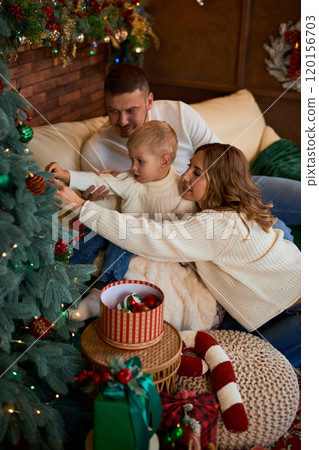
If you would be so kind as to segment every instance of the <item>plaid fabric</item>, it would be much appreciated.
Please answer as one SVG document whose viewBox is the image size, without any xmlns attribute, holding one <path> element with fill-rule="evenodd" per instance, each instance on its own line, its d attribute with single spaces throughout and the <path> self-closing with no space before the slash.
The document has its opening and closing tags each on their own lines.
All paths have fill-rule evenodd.
<svg viewBox="0 0 319 450">
<path fill-rule="evenodd" d="M 211 330 L 215 330 L 218 329 L 226 313 L 225 309 L 217 302 L 216 302 L 217 303 L 216 305 L 217 309 L 215 318 L 214 318 Z"/>
<path fill-rule="evenodd" d="M 287 45 L 291 44 L 292 45 L 299 41 L 300 44 L 301 38 L 301 32 L 296 30 L 297 31 L 287 31 L 284 36 L 285 37 L 285 41 Z"/>
<path fill-rule="evenodd" d="M 286 78 L 291 78 L 296 79 L 300 76 L 301 70 L 301 35 L 300 31 L 287 31 L 285 34 L 285 42 L 289 45 L 293 45 L 289 66 L 287 72 Z"/>
<path fill-rule="evenodd" d="M 202 393 L 198 395 L 190 397 L 186 399 L 177 398 L 171 395 L 164 393 L 160 393 L 163 414 L 161 426 L 161 431 L 165 432 L 173 428 L 178 424 L 181 424 L 183 415 L 183 405 L 190 403 L 193 405 L 193 409 L 187 413 L 188 415 L 199 422 L 201 426 L 201 448 L 205 448 L 208 443 L 212 442 L 216 445 L 217 435 L 217 421 L 219 409 L 219 404 L 215 402 L 211 393 Z"/>
</svg>

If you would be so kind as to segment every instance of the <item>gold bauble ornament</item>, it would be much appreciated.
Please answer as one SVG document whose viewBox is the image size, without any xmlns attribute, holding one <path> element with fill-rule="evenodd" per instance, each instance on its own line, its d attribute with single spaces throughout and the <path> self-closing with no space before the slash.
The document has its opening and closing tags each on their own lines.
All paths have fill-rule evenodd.
<svg viewBox="0 0 319 450">
<path fill-rule="evenodd" d="M 124 28 L 122 29 L 118 29 L 115 35 L 115 39 L 119 42 L 122 42 L 126 40 L 128 36 L 128 33 L 126 29 Z"/>
<path fill-rule="evenodd" d="M 146 50 L 142 47 L 136 47 L 134 48 L 135 52 L 139 54 L 144 52 Z"/>
<path fill-rule="evenodd" d="M 24 46 L 27 42 L 27 40 L 26 36 L 19 34 L 18 36 L 17 34 L 16 40 L 17 38 L 17 42 L 20 47 Z"/>
<path fill-rule="evenodd" d="M 76 37 L 76 42 L 79 43 L 83 43 L 85 38 L 85 37 L 83 33 L 79 33 Z"/>
<path fill-rule="evenodd" d="M 110 36 L 106 36 L 103 38 L 103 42 L 105 43 L 109 43 L 111 40 Z"/>
<path fill-rule="evenodd" d="M 49 40 L 54 42 L 54 41 L 58 40 L 60 36 L 60 32 L 58 30 L 54 30 L 49 33 Z"/>
</svg>

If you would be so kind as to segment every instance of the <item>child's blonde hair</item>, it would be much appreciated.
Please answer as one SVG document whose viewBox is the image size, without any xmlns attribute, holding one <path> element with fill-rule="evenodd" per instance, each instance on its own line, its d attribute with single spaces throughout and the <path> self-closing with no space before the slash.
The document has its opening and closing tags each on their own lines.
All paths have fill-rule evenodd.
<svg viewBox="0 0 319 450">
<path fill-rule="evenodd" d="M 145 123 L 136 129 L 129 138 L 126 145 L 128 150 L 140 148 L 141 146 L 148 147 L 150 153 L 154 154 L 160 157 L 165 154 L 170 155 L 171 163 L 175 160 L 178 144 L 177 136 L 173 128 L 167 122 L 156 120 L 152 120 Z"/>
</svg>

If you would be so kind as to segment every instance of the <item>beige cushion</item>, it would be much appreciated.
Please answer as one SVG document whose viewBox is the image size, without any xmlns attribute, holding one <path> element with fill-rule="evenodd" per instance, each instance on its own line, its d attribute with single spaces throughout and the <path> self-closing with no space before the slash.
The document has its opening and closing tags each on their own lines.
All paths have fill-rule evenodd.
<svg viewBox="0 0 319 450">
<path fill-rule="evenodd" d="M 274 129 L 269 126 L 266 126 L 260 143 L 260 151 L 262 151 L 269 146 L 275 142 L 279 140 L 280 140 L 280 136 L 274 131 Z"/>
<path fill-rule="evenodd" d="M 203 118 L 214 132 L 221 140 L 224 144 L 231 144 L 237 147 L 243 151 L 249 162 L 256 157 L 260 147 L 260 143 L 265 127 L 265 121 L 261 111 L 252 94 L 246 90 L 240 90 L 232 94 L 222 97 L 212 99 L 191 105 Z"/>
<path fill-rule="evenodd" d="M 52 161 L 56 161 L 64 168 L 71 170 L 80 170 L 80 154 L 82 147 L 85 142 L 96 130 L 102 126 L 105 121 L 105 117 L 98 117 L 79 122 L 66 122 L 52 125 L 47 125 L 34 128 L 34 136 L 29 145 L 29 149 L 34 153 L 34 157 L 39 164 L 41 170 L 44 170 L 45 166 Z"/>
</svg>

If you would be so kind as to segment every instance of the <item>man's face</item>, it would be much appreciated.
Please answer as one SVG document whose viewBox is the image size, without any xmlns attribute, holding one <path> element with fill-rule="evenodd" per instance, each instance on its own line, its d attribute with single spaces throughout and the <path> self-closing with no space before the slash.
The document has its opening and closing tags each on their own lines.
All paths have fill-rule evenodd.
<svg viewBox="0 0 319 450">
<path fill-rule="evenodd" d="M 110 122 L 114 129 L 119 133 L 121 137 L 129 137 L 135 129 L 144 123 L 148 120 L 148 111 L 151 109 L 153 101 L 153 94 L 151 93 L 147 94 L 137 89 L 131 93 L 120 94 L 112 96 L 108 93 L 106 95 L 106 104 Z"/>
</svg>

